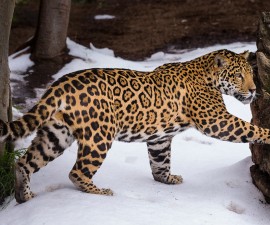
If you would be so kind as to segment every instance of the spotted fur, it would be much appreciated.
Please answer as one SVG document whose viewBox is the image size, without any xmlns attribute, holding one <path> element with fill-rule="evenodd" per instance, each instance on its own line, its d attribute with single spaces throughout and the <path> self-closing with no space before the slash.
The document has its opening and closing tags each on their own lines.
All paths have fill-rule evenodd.
<svg viewBox="0 0 270 225">
<path fill-rule="evenodd" d="M 255 86 L 253 80 L 252 70 L 246 59 L 246 53 L 236 54 L 227 50 L 220 50 L 208 54 L 188 62 L 166 64 L 157 68 L 151 72 L 143 72 L 121 69 L 91 69 L 79 71 L 65 75 L 50 86 L 41 99 L 31 110 L 18 120 L 8 123 L 0 122 L 0 136 L 2 140 L 15 140 L 19 138 L 23 138 L 37 130 L 37 135 L 25 155 L 19 159 L 16 165 L 16 198 L 19 203 L 27 201 L 34 196 L 30 189 L 30 176 L 58 156 L 76 140 L 79 148 L 76 162 L 69 175 L 72 182 L 82 191 L 95 194 L 112 195 L 112 191 L 108 189 L 100 189 L 93 184 L 92 178 L 103 162 L 114 140 L 129 142 L 138 141 L 147 143 L 151 169 L 155 180 L 169 184 L 177 184 L 182 182 L 181 176 L 172 175 L 170 171 L 170 162 L 171 140 L 176 134 L 192 127 L 209 136 L 226 141 L 266 143 L 270 143 L 270 133 L 268 129 L 259 128 L 232 115 L 226 110 L 221 93 L 233 96 L 245 104 L 250 103 L 255 97 Z"/>
</svg>

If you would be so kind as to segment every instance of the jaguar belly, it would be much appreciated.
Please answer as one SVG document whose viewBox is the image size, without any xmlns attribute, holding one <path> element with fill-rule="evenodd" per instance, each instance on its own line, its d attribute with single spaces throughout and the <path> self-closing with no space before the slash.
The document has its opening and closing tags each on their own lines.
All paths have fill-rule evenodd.
<svg viewBox="0 0 270 225">
<path fill-rule="evenodd" d="M 129 142 L 154 142 L 161 139 L 162 140 L 166 139 L 171 138 L 181 132 L 189 128 L 189 124 L 186 124 L 182 126 L 178 125 L 173 126 L 169 126 L 163 130 L 160 131 L 156 130 L 152 130 L 154 131 L 150 133 L 143 131 L 141 131 L 137 133 L 133 133 L 135 132 L 131 130 L 125 130 L 119 131 L 116 135 L 115 139 L 116 141 Z"/>
</svg>

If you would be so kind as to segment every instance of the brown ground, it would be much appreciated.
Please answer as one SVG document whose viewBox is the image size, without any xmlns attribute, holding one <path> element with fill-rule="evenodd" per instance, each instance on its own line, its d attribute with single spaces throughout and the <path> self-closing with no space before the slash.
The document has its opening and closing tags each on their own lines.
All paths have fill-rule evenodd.
<svg viewBox="0 0 270 225">
<path fill-rule="evenodd" d="M 169 51 L 173 48 L 181 49 L 202 47 L 219 43 L 228 43 L 238 41 L 255 41 L 258 19 L 261 11 L 270 11 L 270 0 L 264 0 L 148 0 L 87 0 L 91 3 L 84 4 L 80 3 L 72 3 L 68 36 L 73 40 L 86 46 L 91 42 L 95 47 L 102 48 L 107 47 L 114 50 L 116 56 L 134 60 L 139 60 L 149 56 L 158 50 Z M 15 10 L 10 39 L 10 53 L 12 53 L 25 42 L 34 35 L 38 16 L 39 1 L 35 0 L 25 0 L 23 4 L 17 4 Z M 18 83 L 12 94 L 13 98 L 13 103 L 25 105 L 25 99 L 35 97 L 34 87 L 43 88 L 51 81 L 51 75 L 56 73 L 62 65 L 54 62 L 50 63 L 46 62 L 45 64 L 36 63 L 34 68 L 30 68 L 32 72 L 27 72 L 26 82 Z M 114 15 L 116 18 L 112 20 L 95 20 L 93 16 L 105 14 Z"/>
<path fill-rule="evenodd" d="M 195 48 L 220 43 L 227 43 L 237 41 L 255 41 L 258 18 L 261 11 L 270 11 L 270 1 L 266 0 L 174 0 L 92 0 L 91 3 L 85 4 L 73 3 L 71 12 L 69 30 L 69 37 L 77 42 L 89 46 L 90 41 L 98 48 L 107 47 L 113 49 L 116 55 L 122 57 L 135 60 L 142 59 L 159 50 L 167 50 L 172 46 L 179 48 Z M 16 5 L 14 21 L 11 33 L 10 42 L 10 52 L 14 52 L 14 50 L 29 38 L 34 35 L 38 13 L 38 0 L 29 0 L 24 4 Z M 95 20 L 94 16 L 99 14 L 109 14 L 117 17 L 113 20 Z"/>
</svg>

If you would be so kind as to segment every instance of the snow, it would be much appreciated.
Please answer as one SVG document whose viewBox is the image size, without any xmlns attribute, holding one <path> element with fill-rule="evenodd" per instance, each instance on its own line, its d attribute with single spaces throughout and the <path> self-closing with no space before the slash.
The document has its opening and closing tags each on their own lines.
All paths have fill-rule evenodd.
<svg viewBox="0 0 270 225">
<path fill-rule="evenodd" d="M 110 20 L 115 18 L 116 17 L 112 15 L 108 15 L 107 14 L 103 15 L 98 15 L 94 16 L 94 19 L 97 20 Z"/>
<path fill-rule="evenodd" d="M 164 225 L 217 225 L 226 225 L 230 224 L 245 225 L 270 225 L 269 205 L 265 204 L 262 195 L 252 183 L 249 170 L 252 163 L 248 144 L 237 144 L 221 141 L 204 136 L 195 130 L 191 129 L 175 137 L 172 144 L 172 174 L 182 174 L 185 183 L 178 185 L 166 185 L 154 181 L 151 174 L 145 143 L 129 143 L 114 142 L 103 165 L 94 177 L 94 183 L 100 187 L 111 188 L 114 192 L 114 196 L 104 196 L 89 194 L 78 191 L 68 179 L 68 174 L 75 162 L 77 149 L 76 143 L 66 150 L 64 154 L 34 175 L 32 179 L 32 189 L 37 195 L 34 199 L 19 205 L 14 200 L 0 212 L 0 225 L 71 225 L 75 224 L 118 225 L 143 225 L 147 224 Z M 174 49 L 171 54 L 160 52 L 143 61 L 130 61 L 115 56 L 110 49 L 97 49 L 92 45 L 88 48 L 79 45 L 70 40 L 66 40 L 71 53 L 75 58 L 54 76 L 55 80 L 66 73 L 86 68 L 101 67 L 118 67 L 149 71 L 164 63 L 179 61 L 186 61 L 214 50 L 225 48 L 238 52 L 246 50 L 256 51 L 255 43 L 236 43 L 192 50 L 179 51 Z M 231 113 L 242 118 L 248 122 L 251 118 L 249 106 L 240 103 L 231 97 L 224 96 L 226 105 Z M 23 54 L 17 58 L 10 56 L 10 63 L 11 71 L 26 71 L 26 66 L 32 65 L 28 55 Z M 32 137 L 17 142 L 17 148 L 21 148 L 29 145 Z M 38 95 L 42 92 L 39 88 Z"/>
<path fill-rule="evenodd" d="M 12 82 L 11 83 L 11 88 L 13 87 L 16 81 L 23 81 L 25 76 L 26 75 L 22 75 L 27 69 L 28 68 L 34 65 L 34 64 L 30 59 L 30 53 L 24 53 L 30 48 L 26 48 L 22 50 L 13 54 L 13 55 L 9 57 L 9 66 L 11 69 L 10 78 Z"/>
</svg>

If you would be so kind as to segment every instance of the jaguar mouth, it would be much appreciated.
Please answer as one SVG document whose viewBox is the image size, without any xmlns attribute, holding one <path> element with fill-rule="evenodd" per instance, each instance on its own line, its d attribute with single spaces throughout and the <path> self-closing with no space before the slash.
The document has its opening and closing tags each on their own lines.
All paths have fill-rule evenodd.
<svg viewBox="0 0 270 225">
<path fill-rule="evenodd" d="M 245 104 L 249 104 L 253 102 L 252 101 L 254 100 L 254 98 L 251 94 L 251 96 L 247 98 L 243 101 L 241 101 Z"/>
<path fill-rule="evenodd" d="M 255 96 L 256 95 L 251 94 L 247 97 L 242 95 L 238 93 L 235 93 L 234 96 L 235 98 L 244 104 L 249 104 L 254 100 Z"/>
</svg>

